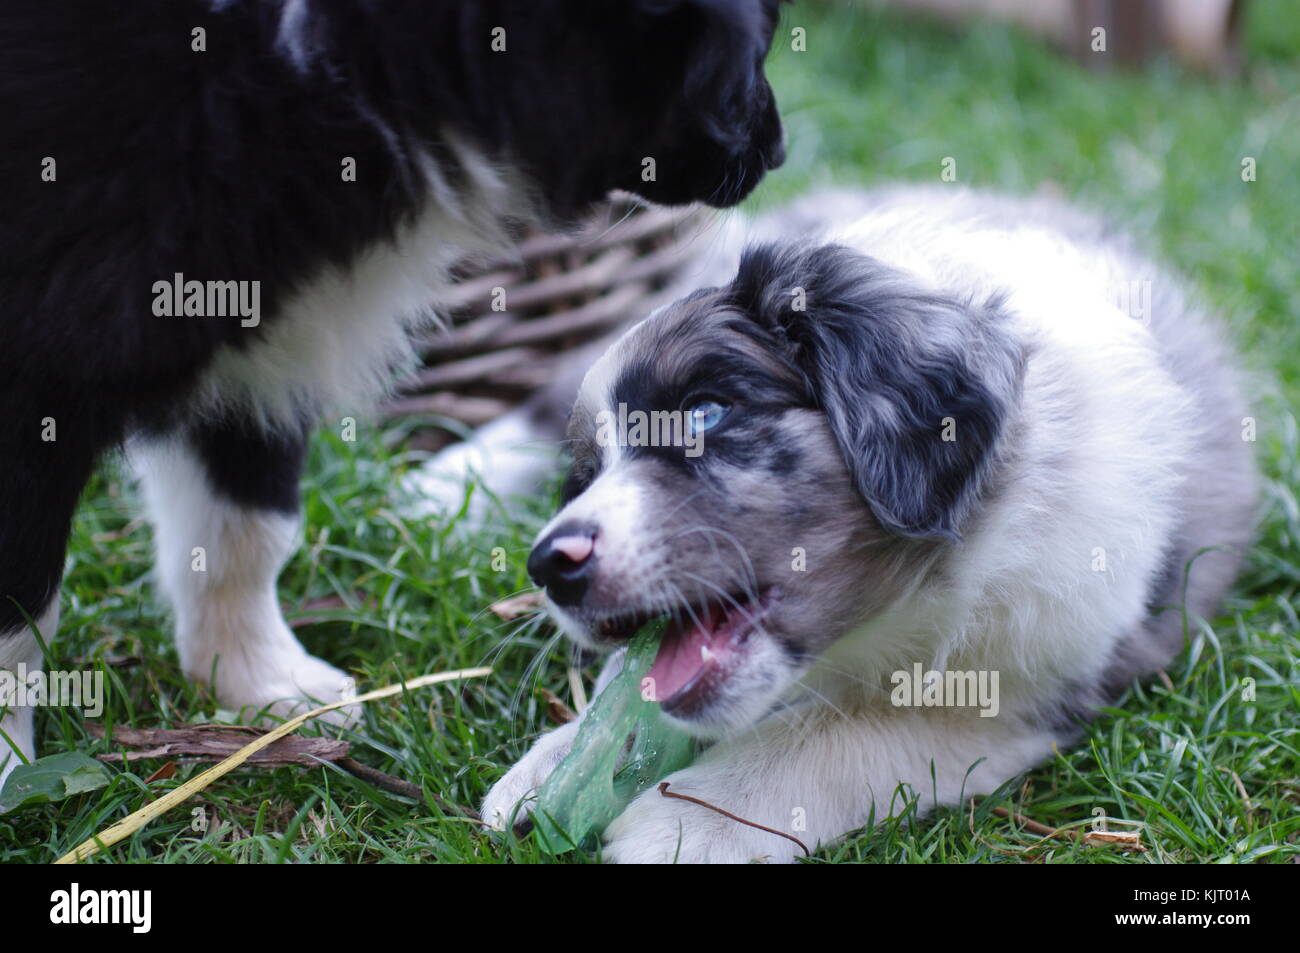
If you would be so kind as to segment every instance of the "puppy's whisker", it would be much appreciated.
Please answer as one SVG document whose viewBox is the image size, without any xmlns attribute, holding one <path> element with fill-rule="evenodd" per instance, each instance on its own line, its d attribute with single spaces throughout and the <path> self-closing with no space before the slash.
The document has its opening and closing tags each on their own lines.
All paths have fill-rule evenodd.
<svg viewBox="0 0 1300 953">
<path fill-rule="evenodd" d="M 673 508 L 666 513 L 663 518 L 663 523 L 668 524 L 677 513 L 696 498 L 705 492 L 705 488 L 702 487 L 687 495 L 675 504 Z M 676 536 L 669 536 L 669 540 L 674 539 Z"/>
<path fill-rule="evenodd" d="M 696 614 L 694 608 L 681 589 L 673 583 L 666 581 L 666 584 L 672 588 L 676 595 L 676 605 L 685 611 L 689 616 L 691 621 L 694 625 L 702 627 L 703 623 Z"/>
<path fill-rule="evenodd" d="M 747 594 L 756 597 L 758 589 L 757 575 L 749 555 L 744 546 L 734 535 L 717 527 L 711 527 L 698 524 L 667 537 L 671 542 L 695 533 L 702 533 L 707 537 L 714 548 L 715 559 L 721 564 L 726 564 L 716 547 L 716 537 L 720 537 L 734 548 L 740 560 L 743 577 L 742 584 Z"/>
<path fill-rule="evenodd" d="M 631 218 L 638 210 L 640 206 L 636 203 L 629 203 L 627 211 L 616 221 L 611 224 L 601 232 L 587 240 L 579 243 L 578 247 L 587 247 L 598 244 L 614 231 Z"/>
<path fill-rule="evenodd" d="M 851 721 L 851 716 L 834 703 L 829 697 L 808 685 L 800 685 L 802 691 L 815 697 L 822 701 L 824 705 L 845 721 Z"/>
<path fill-rule="evenodd" d="M 723 602 L 729 604 L 731 608 L 741 613 L 747 622 L 754 623 L 761 615 L 761 611 L 757 613 L 751 611 L 749 607 L 750 603 L 741 603 L 726 590 L 705 578 L 689 571 L 684 571 L 684 575 L 708 589 L 714 591 Z M 752 601 L 756 601 L 758 597 L 756 593 L 747 593 Z"/>
<path fill-rule="evenodd" d="M 861 687 L 865 692 L 864 697 L 887 697 L 888 691 L 882 683 L 859 672 L 854 672 L 840 665 L 833 665 L 823 657 L 819 656 L 813 659 L 813 663 L 806 674 L 814 672 L 824 672 L 843 680 Z"/>
<path fill-rule="evenodd" d="M 543 611 L 537 610 L 514 622 L 503 634 L 491 627 L 485 627 L 484 631 L 470 637 L 468 644 L 472 645 L 483 639 L 493 639 L 494 643 L 490 650 L 480 658 L 480 664 L 495 664 L 496 660 L 508 649 L 521 642 L 541 628 L 548 619 Z"/>
<path fill-rule="evenodd" d="M 512 723 L 518 716 L 520 707 L 526 690 L 536 691 L 541 682 L 546 660 L 563 638 L 562 633 L 556 633 L 535 653 L 528 663 L 512 696 L 508 710 Z"/>
</svg>

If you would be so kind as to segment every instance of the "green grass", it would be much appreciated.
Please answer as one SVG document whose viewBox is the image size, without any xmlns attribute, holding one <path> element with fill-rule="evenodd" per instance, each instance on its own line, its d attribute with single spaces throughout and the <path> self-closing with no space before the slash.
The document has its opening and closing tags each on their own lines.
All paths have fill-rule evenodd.
<svg viewBox="0 0 1300 953">
<path fill-rule="evenodd" d="M 1035 839 L 983 807 L 917 819 L 913 802 L 901 797 L 893 818 L 816 855 L 819 861 L 992 862 L 1015 860 L 1098 863 L 1285 861 L 1300 856 L 1300 712 L 1297 601 L 1300 584 L 1300 444 L 1293 410 L 1300 392 L 1300 286 L 1297 282 L 1300 146 L 1300 34 L 1284 0 L 1251 4 L 1249 72 L 1224 84 L 1160 63 L 1140 73 L 1087 73 L 1016 30 L 991 24 L 952 29 L 891 15 L 806 3 L 789 10 L 769 69 L 791 132 L 791 159 L 753 201 L 764 207 L 823 182 L 937 181 L 943 156 L 955 157 L 960 182 L 1024 192 L 1050 186 L 1122 220 L 1187 275 L 1225 315 L 1268 391 L 1258 409 L 1260 457 L 1268 479 L 1261 539 L 1222 618 L 1192 626 L 1189 648 L 1161 679 L 1135 688 L 1096 721 L 1084 743 L 1007 787 L 1002 803 L 1047 825 L 1082 824 L 1096 812 L 1144 824 L 1145 856 L 1054 841 L 1026 854 Z M 406 676 L 492 661 L 494 676 L 456 688 L 439 687 L 369 705 L 352 739 L 355 758 L 471 806 L 546 724 L 536 689 L 546 686 L 567 699 L 566 654 L 545 630 L 515 631 L 484 612 L 490 602 L 524 588 L 527 543 L 548 501 L 504 535 L 466 541 L 433 524 L 404 521 L 389 508 L 390 488 L 411 459 L 389 449 L 392 437 L 371 429 L 352 444 L 321 434 L 308 471 L 302 545 L 279 581 L 292 620 L 307 601 L 337 594 L 351 606 L 298 631 L 307 647 L 375 686 Z M 132 862 L 417 861 L 499 862 L 539 860 L 533 844 L 489 836 L 426 805 L 377 791 L 333 767 L 238 771 L 108 852 L 107 859 Z M 104 722 L 155 728 L 216 717 L 214 700 L 182 679 L 149 578 L 149 537 L 130 489 L 112 464 L 87 492 L 71 540 L 57 660 L 140 657 L 132 666 L 105 669 L 112 686 Z M 0 817 L 0 861 L 49 861 L 144 803 L 152 761 L 121 770 L 104 790 Z M 50 709 L 38 715 L 41 752 L 109 750 L 86 734 L 79 713 Z M 808 52 L 791 52 L 788 30 L 807 28 Z M 185 764 L 173 780 L 148 785 L 154 795 L 200 770 Z M 1241 182 L 1241 157 L 1258 159 L 1258 181 Z M 493 571 L 491 550 L 500 545 L 509 556 L 506 572 Z M 191 807 L 203 807 L 208 832 L 193 831 Z M 1241 701 L 1243 677 L 1256 679 L 1256 701 Z"/>
</svg>

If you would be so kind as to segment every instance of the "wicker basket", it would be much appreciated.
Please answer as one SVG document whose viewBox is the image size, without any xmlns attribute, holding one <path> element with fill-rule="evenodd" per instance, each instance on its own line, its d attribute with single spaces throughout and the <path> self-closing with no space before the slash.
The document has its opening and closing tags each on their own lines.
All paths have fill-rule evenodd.
<svg viewBox="0 0 1300 953">
<path fill-rule="evenodd" d="M 425 364 L 382 409 L 385 419 L 403 418 L 414 432 L 413 443 L 431 450 L 456 439 L 447 428 L 449 420 L 469 428 L 483 425 L 513 407 L 554 377 L 564 354 L 591 343 L 661 304 L 708 226 L 708 213 L 703 209 L 671 210 L 649 207 L 630 197 L 620 197 L 601 207 L 586 225 L 572 234 L 529 234 L 518 244 L 514 258 L 457 274 L 457 292 L 445 308 L 446 327 L 417 342 Z"/>
</svg>

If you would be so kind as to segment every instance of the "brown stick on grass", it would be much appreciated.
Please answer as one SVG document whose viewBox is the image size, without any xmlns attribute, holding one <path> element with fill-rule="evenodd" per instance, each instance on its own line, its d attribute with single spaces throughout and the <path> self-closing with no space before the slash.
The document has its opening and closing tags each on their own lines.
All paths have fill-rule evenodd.
<svg viewBox="0 0 1300 953">
<path fill-rule="evenodd" d="M 1136 831 L 1080 831 L 1050 827 L 1018 813 L 1012 812 L 1003 807 L 993 807 L 990 812 L 999 817 L 1012 820 L 1031 833 L 1047 838 L 1063 838 L 1080 842 L 1086 845 L 1095 845 L 1102 844 L 1138 852 L 1146 852 L 1146 847 L 1140 843 L 1140 834 Z"/>
<path fill-rule="evenodd" d="M 779 836 L 794 842 L 803 850 L 806 856 L 811 856 L 811 852 L 803 841 L 792 835 L 773 828 L 762 825 L 738 816 L 724 809 L 698 798 L 669 791 L 670 783 L 665 781 L 658 785 L 659 792 L 665 797 L 681 799 L 709 809 L 739 823 Z"/>
<path fill-rule="evenodd" d="M 428 800 L 449 816 L 463 816 L 475 822 L 483 823 L 479 814 L 475 811 L 449 801 L 436 794 L 426 791 L 420 786 L 361 763 L 350 757 L 344 757 L 335 762 L 338 766 L 352 775 L 385 791 L 419 800 Z"/>
</svg>

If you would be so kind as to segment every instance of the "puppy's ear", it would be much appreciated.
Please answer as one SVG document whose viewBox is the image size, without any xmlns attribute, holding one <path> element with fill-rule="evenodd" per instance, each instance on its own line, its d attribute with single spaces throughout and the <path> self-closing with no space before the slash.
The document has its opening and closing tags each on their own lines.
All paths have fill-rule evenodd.
<svg viewBox="0 0 1300 953">
<path fill-rule="evenodd" d="M 825 414 L 857 488 L 882 526 L 898 534 L 921 538 L 957 539 L 970 506 L 977 500 L 994 465 L 1007 420 L 1019 400 L 1024 364 L 1023 348 L 1004 330 L 997 300 L 977 305 L 926 292 L 905 275 L 840 245 L 806 248 L 768 246 L 751 249 L 743 258 L 733 290 L 735 303 L 775 336 L 777 346 L 805 374 L 812 399 Z"/>
</svg>

